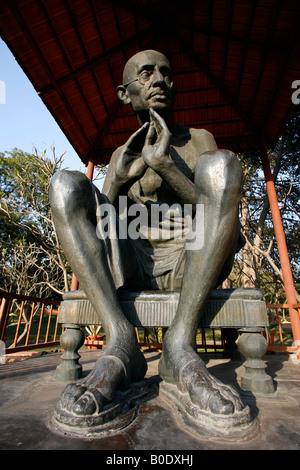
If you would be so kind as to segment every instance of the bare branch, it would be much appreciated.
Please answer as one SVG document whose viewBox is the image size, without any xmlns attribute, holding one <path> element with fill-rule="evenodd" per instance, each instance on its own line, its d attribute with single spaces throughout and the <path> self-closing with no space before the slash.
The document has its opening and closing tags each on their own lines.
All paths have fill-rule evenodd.
<svg viewBox="0 0 300 470">
<path fill-rule="evenodd" d="M 266 258 L 270 265 L 279 276 L 282 281 L 283 281 L 283 278 L 281 270 L 279 269 L 271 257 L 268 251 L 265 251 L 260 248 L 256 247 L 254 247 L 249 240 L 245 234 L 245 233 L 242 234 L 245 236 L 246 242 L 249 247 L 252 251 L 256 250 Z"/>
</svg>

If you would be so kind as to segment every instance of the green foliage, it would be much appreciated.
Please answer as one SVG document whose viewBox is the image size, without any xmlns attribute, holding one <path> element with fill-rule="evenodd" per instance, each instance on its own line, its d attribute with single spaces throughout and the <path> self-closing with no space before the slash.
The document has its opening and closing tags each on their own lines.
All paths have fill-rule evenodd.
<svg viewBox="0 0 300 470">
<path fill-rule="evenodd" d="M 46 196 L 48 182 L 46 173 L 41 172 L 40 163 L 37 157 L 23 152 L 15 148 L 12 152 L 0 154 L 0 184 L 1 210 L 0 214 L 1 220 L 1 227 L 0 238 L 2 242 L 9 241 L 14 244 L 19 242 L 25 239 L 27 243 L 38 241 L 39 232 L 42 228 L 43 223 L 42 218 L 49 215 L 49 205 Z"/>
<path fill-rule="evenodd" d="M 10 152 L 0 153 L 0 195 L 1 199 L 0 210 L 0 254 L 0 288 L 24 294 L 55 297 L 54 293 L 65 292 L 68 275 L 66 262 L 60 248 L 52 221 L 48 192 L 50 181 L 53 174 L 61 168 L 62 158 L 56 158 L 54 151 L 52 158 L 47 157 L 45 150 L 40 156 L 36 153 L 29 154 L 15 148 Z"/>
</svg>

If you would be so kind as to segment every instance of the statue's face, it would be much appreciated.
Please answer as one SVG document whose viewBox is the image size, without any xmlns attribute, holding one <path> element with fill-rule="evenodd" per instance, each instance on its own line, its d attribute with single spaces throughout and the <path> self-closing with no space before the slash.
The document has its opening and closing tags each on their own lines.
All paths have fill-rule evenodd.
<svg viewBox="0 0 300 470">
<path fill-rule="evenodd" d="M 124 81 L 128 99 L 127 103 L 131 103 L 133 110 L 138 113 L 153 108 L 158 112 L 162 111 L 166 112 L 170 111 L 173 106 L 175 99 L 175 92 L 172 80 L 172 75 L 170 65 L 165 56 L 158 52 L 154 51 L 145 51 L 137 54 L 130 59 L 126 65 L 124 72 Z"/>
</svg>

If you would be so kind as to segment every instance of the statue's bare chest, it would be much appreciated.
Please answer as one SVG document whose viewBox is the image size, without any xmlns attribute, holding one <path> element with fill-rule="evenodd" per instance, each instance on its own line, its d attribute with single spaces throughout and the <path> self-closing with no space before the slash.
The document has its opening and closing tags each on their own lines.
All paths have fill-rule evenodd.
<svg viewBox="0 0 300 470">
<path fill-rule="evenodd" d="M 142 178 L 133 185 L 129 194 L 131 198 L 137 202 L 145 202 L 149 200 L 157 202 L 164 202 L 174 195 L 174 191 L 170 187 L 155 171 L 150 168 L 148 168 Z M 195 152 L 191 152 L 191 148 L 182 148 L 171 146 L 170 151 L 170 155 L 176 166 L 186 177 L 193 181 L 196 158 Z"/>
</svg>

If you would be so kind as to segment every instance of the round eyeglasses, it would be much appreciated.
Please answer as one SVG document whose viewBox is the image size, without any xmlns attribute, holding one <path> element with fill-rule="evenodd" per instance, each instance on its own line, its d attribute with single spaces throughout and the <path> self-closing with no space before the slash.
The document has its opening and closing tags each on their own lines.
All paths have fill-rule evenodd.
<svg viewBox="0 0 300 470">
<path fill-rule="evenodd" d="M 126 83 L 122 85 L 122 86 L 126 88 L 127 87 L 132 83 L 136 81 L 137 81 L 143 86 L 148 82 L 149 82 L 151 78 L 154 75 L 145 74 L 143 75 L 141 75 Z M 173 81 L 167 76 L 165 76 L 164 79 L 168 86 L 172 87 L 173 85 Z"/>
</svg>

